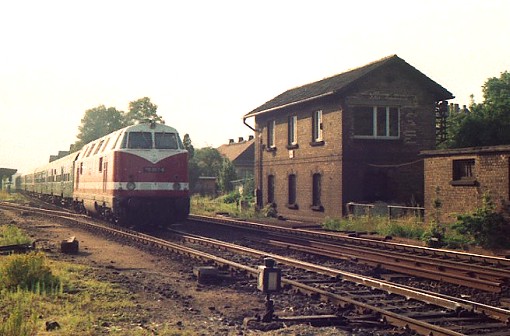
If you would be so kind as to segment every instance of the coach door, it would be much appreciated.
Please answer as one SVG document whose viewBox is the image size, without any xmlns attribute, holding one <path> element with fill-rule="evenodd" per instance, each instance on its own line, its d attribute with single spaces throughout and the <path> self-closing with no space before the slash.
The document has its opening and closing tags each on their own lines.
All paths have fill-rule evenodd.
<svg viewBox="0 0 510 336">
<path fill-rule="evenodd" d="M 102 189 L 103 193 L 106 193 L 107 189 L 107 185 L 108 167 L 108 162 L 103 162 L 103 184 Z"/>
</svg>

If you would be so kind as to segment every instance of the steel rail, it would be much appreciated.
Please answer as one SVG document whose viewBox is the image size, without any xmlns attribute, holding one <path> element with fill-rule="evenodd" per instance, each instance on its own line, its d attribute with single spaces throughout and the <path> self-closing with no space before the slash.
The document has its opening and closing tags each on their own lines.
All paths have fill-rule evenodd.
<svg viewBox="0 0 510 336">
<path fill-rule="evenodd" d="M 228 260 L 211 254 L 193 249 L 158 238 L 153 237 L 131 230 L 115 228 L 77 219 L 66 215 L 52 215 L 63 219 L 71 221 L 75 224 L 96 231 L 125 239 L 129 239 L 140 244 L 153 247 L 198 259 L 209 261 L 232 268 L 241 270 L 255 276 L 259 273 L 257 269 Z M 407 316 L 399 314 L 343 296 L 334 294 L 314 287 L 284 278 L 282 282 L 291 286 L 296 290 L 314 295 L 335 303 L 346 305 L 350 305 L 379 314 L 387 322 L 396 326 L 409 328 L 423 335 L 459 336 L 464 334 Z M 391 284 L 386 284 L 382 281 L 347 273 L 342 271 L 340 278 L 344 281 L 351 281 L 355 279 L 369 288 L 378 287 L 390 293 L 406 292 L 410 294 L 410 290 Z M 450 309 L 457 311 L 463 307 L 463 303 L 452 301 L 448 304 L 447 299 L 439 297 L 435 298 L 424 293 L 418 293 L 424 302 L 441 302 Z M 312 265 L 276 255 L 269 255 L 281 262 L 291 262 L 304 268 Z M 315 265 L 312 266 L 338 276 L 338 271 Z M 259 256 L 269 256 L 264 252 L 259 250 Z M 247 249 L 247 253 L 255 253 L 254 249 Z M 199 237 L 191 237 L 196 240 Z M 225 248 L 231 248 L 231 244 Z"/>
<path fill-rule="evenodd" d="M 510 259 L 506 258 L 455 251 L 418 246 L 377 240 L 367 238 L 353 237 L 336 233 L 297 228 L 291 228 L 228 218 L 213 217 L 194 215 L 190 215 L 189 219 L 197 222 L 212 223 L 260 231 L 284 233 L 303 237 L 312 238 L 350 245 L 366 247 L 381 251 L 394 251 L 399 253 L 411 255 L 413 257 L 427 256 L 435 258 L 436 263 L 446 261 L 450 263 L 457 262 L 457 265 L 461 265 L 460 262 L 478 263 L 477 267 L 483 267 L 487 270 L 490 266 L 496 272 L 504 273 L 507 277 L 510 271 Z M 464 264 L 465 268 L 469 265 Z M 507 269 L 500 270 L 502 267 Z"/>
<path fill-rule="evenodd" d="M 450 258 L 459 260 L 474 261 L 486 264 L 491 264 L 499 266 L 505 266 L 510 267 L 510 259 L 501 257 L 484 255 L 441 249 L 391 242 L 359 237 L 353 237 L 348 235 L 336 233 L 320 231 L 320 232 L 308 229 L 298 228 L 291 228 L 268 224 L 264 224 L 245 220 L 241 220 L 223 217 L 213 217 L 193 214 L 188 217 L 190 220 L 229 225 L 260 230 L 258 229 L 263 228 L 268 231 L 291 233 L 297 233 L 306 236 L 318 237 L 332 240 L 333 241 L 356 244 L 378 248 L 391 249 L 398 251 L 415 252 L 425 255 L 429 254 L 438 257 Z"/>
<path fill-rule="evenodd" d="M 458 299 L 450 296 L 434 293 L 423 290 L 395 284 L 390 282 L 360 275 L 295 259 L 269 253 L 230 243 L 228 243 L 175 230 L 171 230 L 180 236 L 181 239 L 202 244 L 237 252 L 244 253 L 259 257 L 270 257 L 283 264 L 308 270 L 333 277 L 339 280 L 349 281 L 372 288 L 376 288 L 384 291 L 388 293 L 398 294 L 407 298 L 431 304 L 452 310 L 457 310 L 461 309 L 487 315 L 506 323 L 510 321 L 510 310 L 490 306 L 472 301 L 462 299 Z"/>
<path fill-rule="evenodd" d="M 385 269 L 401 273 L 450 283 L 478 289 L 491 292 L 499 293 L 502 289 L 502 284 L 501 279 L 488 279 L 470 276 L 466 273 L 475 273 L 475 270 L 466 269 L 466 265 L 464 265 L 464 272 L 459 271 L 453 272 L 442 264 L 428 262 L 430 267 L 423 267 L 426 262 L 400 256 L 393 256 L 385 254 L 384 252 L 362 251 L 347 247 L 339 246 L 313 241 L 302 241 L 301 243 L 291 242 L 274 238 L 272 239 L 260 239 L 260 241 L 273 245 L 306 253 L 310 253 L 337 259 L 342 259 L 349 260 L 372 266 L 380 266 Z"/>
</svg>

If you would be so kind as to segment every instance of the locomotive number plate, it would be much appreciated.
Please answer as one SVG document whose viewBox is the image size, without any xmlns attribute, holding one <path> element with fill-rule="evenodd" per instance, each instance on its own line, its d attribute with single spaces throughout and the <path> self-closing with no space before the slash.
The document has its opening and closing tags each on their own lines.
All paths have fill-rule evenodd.
<svg viewBox="0 0 510 336">
<path fill-rule="evenodd" d="M 164 167 L 144 167 L 144 172 L 149 173 L 164 173 L 165 171 Z"/>
</svg>

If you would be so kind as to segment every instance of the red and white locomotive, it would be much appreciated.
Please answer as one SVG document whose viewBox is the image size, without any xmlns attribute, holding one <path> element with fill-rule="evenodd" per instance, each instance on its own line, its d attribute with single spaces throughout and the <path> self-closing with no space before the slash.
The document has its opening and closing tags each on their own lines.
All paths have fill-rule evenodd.
<svg viewBox="0 0 510 336">
<path fill-rule="evenodd" d="M 178 133 L 174 128 L 161 124 L 150 122 L 126 127 L 87 144 L 79 151 L 63 157 L 35 170 L 33 174 L 21 175 L 17 184 L 22 190 L 40 195 L 53 201 L 73 206 L 76 210 L 89 213 L 122 223 L 143 225 L 166 224 L 187 218 L 190 208 L 188 173 L 188 154 L 183 145 Z"/>
</svg>

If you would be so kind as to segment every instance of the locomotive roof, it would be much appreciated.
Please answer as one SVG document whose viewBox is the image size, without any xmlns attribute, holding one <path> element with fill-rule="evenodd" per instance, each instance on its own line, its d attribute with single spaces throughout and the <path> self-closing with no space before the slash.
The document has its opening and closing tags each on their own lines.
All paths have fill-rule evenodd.
<svg viewBox="0 0 510 336">
<path fill-rule="evenodd" d="M 156 123 L 139 123 L 141 124 L 131 125 L 126 127 L 118 131 L 141 131 L 149 129 L 153 129 L 155 131 L 162 131 L 173 132 L 178 133 L 176 129 L 170 126 L 164 124 Z"/>
</svg>

